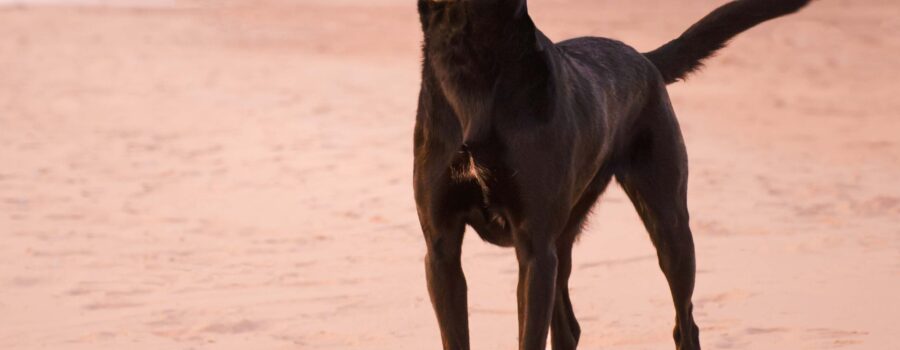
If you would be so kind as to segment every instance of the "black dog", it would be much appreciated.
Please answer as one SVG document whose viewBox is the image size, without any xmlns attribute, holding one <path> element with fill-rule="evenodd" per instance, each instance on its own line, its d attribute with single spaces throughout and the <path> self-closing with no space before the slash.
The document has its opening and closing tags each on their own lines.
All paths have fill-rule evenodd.
<svg viewBox="0 0 900 350">
<path fill-rule="evenodd" d="M 769 19 L 796 12 L 810 0 L 737 0 L 718 8 L 674 40 L 645 55 L 620 42 L 602 38 L 577 38 L 554 44 L 537 29 L 527 13 L 525 0 L 419 0 L 418 5 L 424 37 L 424 59 L 415 132 L 414 186 L 418 212 L 427 245 L 426 269 L 429 291 L 439 323 L 444 349 L 469 349 L 466 287 L 460 261 L 461 245 L 466 224 L 474 228 L 485 241 L 514 248 L 519 262 L 518 307 L 520 349 L 543 350 L 551 328 L 553 349 L 575 349 L 580 333 L 568 293 L 572 246 L 587 213 L 614 175 L 637 209 L 658 252 L 659 264 L 669 283 L 676 311 L 675 340 L 678 349 L 699 350 L 699 332 L 691 314 L 695 272 L 694 248 L 686 203 L 687 159 L 682 137 L 665 85 L 684 77 L 735 35 Z"/>
</svg>

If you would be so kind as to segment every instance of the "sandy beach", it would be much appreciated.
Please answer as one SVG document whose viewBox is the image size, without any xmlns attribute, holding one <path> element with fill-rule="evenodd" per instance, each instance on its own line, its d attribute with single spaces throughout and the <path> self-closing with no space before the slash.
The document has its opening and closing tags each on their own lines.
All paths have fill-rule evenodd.
<svg viewBox="0 0 900 350">
<path fill-rule="evenodd" d="M 165 6 L 99 2 L 0 5 L 0 167 L 0 349 L 155 349 L 438 349 L 441 343 L 424 282 L 424 246 L 411 193 L 412 131 L 419 78 L 421 36 L 415 6 L 410 0 L 232 0 L 224 1 L 174 1 Z M 767 23 L 739 37 L 699 74 L 669 87 L 690 153 L 691 176 L 689 198 L 698 259 L 695 315 L 706 349 L 894 349 L 900 340 L 900 104 L 897 94 L 900 77 L 900 2 L 893 0 L 821 0 L 797 15 Z M 576 249 L 571 295 L 582 329 L 581 349 L 673 349 L 674 309 L 648 237 L 623 191 L 614 183 L 600 201 Z M 554 41 L 584 35 L 613 37 L 646 52 L 673 38 L 723 1 L 659 1 L 531 0 L 528 8 L 537 25 Z M 468 280 L 472 347 L 479 349 L 516 348 L 515 254 L 466 236 L 463 261 Z"/>
</svg>

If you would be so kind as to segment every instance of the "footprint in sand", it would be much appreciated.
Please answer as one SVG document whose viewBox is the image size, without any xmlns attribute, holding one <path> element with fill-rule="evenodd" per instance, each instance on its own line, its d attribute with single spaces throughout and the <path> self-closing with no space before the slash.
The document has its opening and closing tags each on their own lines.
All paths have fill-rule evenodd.
<svg viewBox="0 0 900 350">
<path fill-rule="evenodd" d="M 741 290 L 733 290 L 727 292 L 710 295 L 706 295 L 695 298 L 695 305 L 702 309 L 706 304 L 712 304 L 720 306 L 725 304 L 748 299 L 755 294 Z"/>
<path fill-rule="evenodd" d="M 87 304 L 83 306 L 83 309 L 91 311 L 96 311 L 114 309 L 119 309 L 134 308 L 143 306 L 144 304 L 129 302 L 121 301 L 123 302 L 100 302 Z"/>
<path fill-rule="evenodd" d="M 6 283 L 9 286 L 17 288 L 27 288 L 34 287 L 42 283 L 43 281 L 42 279 L 34 277 L 29 277 L 19 276 L 11 279 Z"/>
<path fill-rule="evenodd" d="M 868 332 L 860 331 L 852 331 L 827 328 L 814 328 L 810 329 L 805 329 L 810 338 L 823 341 L 823 343 L 831 344 L 838 347 L 863 343 L 863 340 L 859 338 L 869 334 Z"/>
<path fill-rule="evenodd" d="M 896 214 L 900 214 L 900 198 L 891 196 L 878 196 L 853 206 L 856 212 L 862 215 L 871 215 L 875 216 L 879 215 Z"/>
<path fill-rule="evenodd" d="M 204 332 L 222 334 L 235 334 L 251 332 L 264 328 L 261 323 L 248 320 L 239 320 L 241 321 L 228 322 L 214 323 L 203 328 L 202 331 Z"/>
</svg>

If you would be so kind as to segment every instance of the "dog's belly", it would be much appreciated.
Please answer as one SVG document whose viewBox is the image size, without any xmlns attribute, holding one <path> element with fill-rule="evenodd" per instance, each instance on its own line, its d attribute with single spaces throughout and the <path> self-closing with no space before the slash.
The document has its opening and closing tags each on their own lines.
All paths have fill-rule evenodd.
<svg viewBox="0 0 900 350">
<path fill-rule="evenodd" d="M 489 207 L 472 207 L 467 217 L 467 224 L 473 228 L 483 240 L 496 245 L 506 247 L 512 246 L 513 242 L 511 229 L 509 225 L 508 221 L 500 211 Z"/>
<path fill-rule="evenodd" d="M 506 173 L 500 164 L 487 162 L 478 162 L 469 152 L 462 152 L 455 162 L 452 171 L 454 181 L 466 188 L 472 189 L 466 223 L 477 232 L 482 239 L 490 243 L 507 247 L 512 245 L 512 234 L 507 216 L 508 210 L 503 204 L 508 200 L 509 192 L 507 188 Z"/>
</svg>

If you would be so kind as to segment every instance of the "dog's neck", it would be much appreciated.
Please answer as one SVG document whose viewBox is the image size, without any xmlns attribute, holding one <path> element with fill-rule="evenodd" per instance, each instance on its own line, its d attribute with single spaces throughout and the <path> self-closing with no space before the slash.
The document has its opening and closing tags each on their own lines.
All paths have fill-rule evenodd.
<svg viewBox="0 0 900 350">
<path fill-rule="evenodd" d="M 472 120 L 491 110 L 491 94 L 501 79 L 518 78 L 525 72 L 534 71 L 527 66 L 537 62 L 534 58 L 541 54 L 537 31 L 527 12 L 524 0 L 420 0 L 419 9 L 424 35 L 424 58 L 426 74 L 431 74 L 456 113 L 467 135 L 472 131 Z"/>
</svg>

